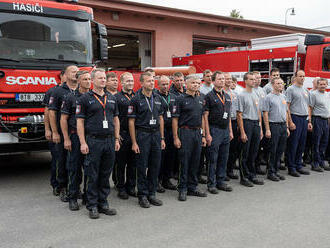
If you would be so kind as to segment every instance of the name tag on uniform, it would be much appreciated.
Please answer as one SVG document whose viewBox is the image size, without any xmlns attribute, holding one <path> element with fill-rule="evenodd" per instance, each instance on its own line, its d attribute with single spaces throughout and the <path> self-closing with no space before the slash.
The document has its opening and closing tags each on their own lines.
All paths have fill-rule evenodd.
<svg viewBox="0 0 330 248">
<path fill-rule="evenodd" d="M 228 117 L 228 113 L 226 112 L 224 112 L 223 117 L 223 119 L 227 119 Z"/>
<path fill-rule="evenodd" d="M 156 125 L 156 119 L 151 119 L 149 123 L 151 124 L 149 125 Z"/>
<path fill-rule="evenodd" d="M 108 121 L 104 120 L 103 123 L 103 128 L 106 129 L 108 128 Z"/>
<path fill-rule="evenodd" d="M 169 111 L 166 112 L 167 118 L 171 118 L 171 112 Z"/>
</svg>

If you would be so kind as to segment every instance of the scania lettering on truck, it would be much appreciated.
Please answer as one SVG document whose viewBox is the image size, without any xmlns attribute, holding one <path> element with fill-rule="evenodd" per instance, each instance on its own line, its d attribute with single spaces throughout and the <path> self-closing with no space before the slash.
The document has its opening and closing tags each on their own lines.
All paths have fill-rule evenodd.
<svg viewBox="0 0 330 248">
<path fill-rule="evenodd" d="M 60 81 L 59 74 L 65 66 L 73 64 L 90 70 L 94 65 L 93 57 L 99 60 L 107 59 L 107 48 L 106 29 L 104 25 L 93 22 L 93 13 L 91 8 L 72 3 L 62 1 L 10 0 L 0 0 L 0 154 L 8 154 L 16 152 L 35 151 L 47 149 L 47 142 L 44 137 L 43 114 L 44 110 L 42 104 L 44 94 L 49 88 L 57 85 Z M 92 37 L 96 37 L 97 54 L 93 55 L 93 41 Z M 96 36 L 92 35 L 92 27 L 95 27 Z"/>
</svg>

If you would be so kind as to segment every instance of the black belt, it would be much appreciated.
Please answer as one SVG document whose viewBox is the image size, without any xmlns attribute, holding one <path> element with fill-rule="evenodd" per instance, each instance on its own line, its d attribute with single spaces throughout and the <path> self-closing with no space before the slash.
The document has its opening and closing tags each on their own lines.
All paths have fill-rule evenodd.
<svg viewBox="0 0 330 248">
<path fill-rule="evenodd" d="M 259 120 L 253 120 L 247 119 L 243 119 L 243 121 L 248 121 L 254 123 L 259 123 Z"/>
<path fill-rule="evenodd" d="M 303 118 L 307 118 L 309 116 L 307 115 L 302 115 L 290 114 L 292 115 Z"/>
<path fill-rule="evenodd" d="M 227 129 L 228 127 L 228 125 L 224 126 L 217 125 L 211 124 L 210 123 L 210 127 L 214 128 L 223 129 Z"/>
<path fill-rule="evenodd" d="M 98 139 L 105 139 L 113 137 L 113 134 L 104 135 L 94 134 L 89 134 L 86 136 L 91 138 Z"/>
<path fill-rule="evenodd" d="M 158 132 L 160 129 L 158 128 L 153 129 L 138 127 L 136 127 L 137 132 L 138 131 L 150 133 Z"/>
<path fill-rule="evenodd" d="M 326 118 L 319 116 L 311 116 L 315 118 L 318 117 L 316 118 L 321 118 L 323 120 L 328 120 L 328 118 Z"/>
<path fill-rule="evenodd" d="M 286 125 L 286 122 L 270 122 L 270 124 L 275 125 Z"/>
<path fill-rule="evenodd" d="M 198 130 L 202 128 L 200 127 L 194 127 L 184 126 L 179 127 L 182 129 Z"/>
</svg>

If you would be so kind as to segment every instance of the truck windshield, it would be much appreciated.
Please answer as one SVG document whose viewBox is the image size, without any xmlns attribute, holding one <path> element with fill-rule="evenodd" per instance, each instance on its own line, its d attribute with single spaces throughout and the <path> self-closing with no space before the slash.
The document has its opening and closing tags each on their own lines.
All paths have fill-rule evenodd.
<svg viewBox="0 0 330 248">
<path fill-rule="evenodd" d="M 325 47 L 323 51 L 323 70 L 326 71 L 330 71 L 330 46 L 326 47 Z"/>
<path fill-rule="evenodd" d="M 48 65 L 52 63 L 61 63 L 66 62 L 81 64 L 90 64 L 92 61 L 91 29 L 89 21 L 81 21 L 65 19 L 18 14 L 8 13 L 1 13 L 0 18 L 0 64 L 7 64 L 11 63 L 18 64 L 35 63 Z"/>
</svg>

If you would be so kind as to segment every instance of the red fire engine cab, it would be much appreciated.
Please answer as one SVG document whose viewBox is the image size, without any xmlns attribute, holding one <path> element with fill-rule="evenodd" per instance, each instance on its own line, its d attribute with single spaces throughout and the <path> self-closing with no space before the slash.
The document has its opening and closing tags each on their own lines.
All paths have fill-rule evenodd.
<svg viewBox="0 0 330 248">
<path fill-rule="evenodd" d="M 0 0 L 0 154 L 26 151 L 41 150 L 47 147 L 47 143 L 44 138 L 43 111 L 42 101 L 47 90 L 59 83 L 59 72 L 67 65 L 74 64 L 79 67 L 92 68 L 94 64 L 93 57 L 99 60 L 107 59 L 107 48 L 106 29 L 104 25 L 93 22 L 93 13 L 91 8 L 62 2 L 64 1 L 20 0 Z M 96 30 L 97 45 L 95 45 L 98 54 L 93 55 L 92 28 Z"/>
<path fill-rule="evenodd" d="M 312 80 L 316 77 L 321 77 L 330 79 L 330 37 L 326 37 L 316 34 L 290 34 L 270 37 L 251 39 L 251 46 L 246 47 L 221 48 L 214 50 L 208 51 L 207 54 L 179 57 L 174 57 L 172 62 L 174 66 L 178 66 L 187 65 L 196 67 L 197 73 L 201 73 L 208 68 L 213 71 L 218 70 L 226 72 L 230 72 L 237 78 L 239 83 L 243 86 L 243 76 L 246 71 L 260 71 L 262 76 L 262 85 L 267 84 L 271 68 L 276 67 L 280 69 L 280 74 L 287 86 L 290 82 L 291 78 L 297 70 L 301 69 L 305 71 L 306 75 L 305 82 L 306 87 L 312 88 Z"/>
</svg>

